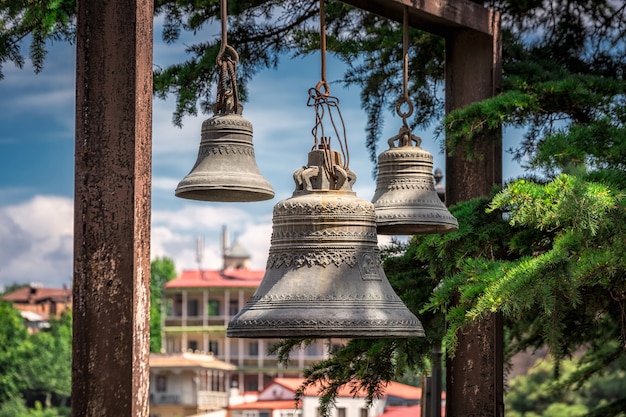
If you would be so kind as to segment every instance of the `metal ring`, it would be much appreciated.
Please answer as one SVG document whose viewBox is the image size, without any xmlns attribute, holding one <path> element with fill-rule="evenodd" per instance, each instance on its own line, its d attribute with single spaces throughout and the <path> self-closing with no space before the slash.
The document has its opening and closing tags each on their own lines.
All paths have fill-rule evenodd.
<svg viewBox="0 0 626 417">
<path fill-rule="evenodd" d="M 411 116 L 414 110 L 412 102 L 406 97 L 401 97 L 396 104 L 396 111 L 399 116 L 404 119 Z M 401 108 L 403 104 L 407 104 L 408 106 L 408 110 L 406 113 L 402 112 Z"/>
<path fill-rule="evenodd" d="M 219 52 L 217 56 L 216 60 L 218 63 L 222 62 L 225 52 L 229 52 L 228 53 L 232 58 L 235 63 L 239 63 L 239 56 L 235 49 L 229 45 L 225 45 Z"/>
<path fill-rule="evenodd" d="M 319 94 L 324 96 L 327 97 L 330 95 L 330 88 L 328 84 L 325 80 L 321 80 L 323 81 L 320 81 L 316 84 L 315 89 Z M 321 88 L 325 88 L 323 92 L 322 93 Z"/>
</svg>

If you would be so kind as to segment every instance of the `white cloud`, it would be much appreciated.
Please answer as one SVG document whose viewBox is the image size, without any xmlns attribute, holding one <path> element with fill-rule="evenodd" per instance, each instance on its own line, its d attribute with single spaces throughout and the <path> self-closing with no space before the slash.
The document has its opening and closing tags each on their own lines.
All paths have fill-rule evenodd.
<svg viewBox="0 0 626 417">
<path fill-rule="evenodd" d="M 38 282 L 56 286 L 71 284 L 72 269 L 73 215 L 73 203 L 71 199 L 61 197 L 41 196 L 36 196 L 28 201 L 15 205 L 0 207 L 0 262 L 2 266 L 0 272 L 0 282 L 5 285 L 17 282 L 21 283 Z"/>
<path fill-rule="evenodd" d="M 221 235 L 223 226 L 227 226 L 231 242 L 237 238 L 251 255 L 252 267 L 260 269 L 264 268 L 269 248 L 269 239 L 271 232 L 271 218 L 267 215 L 254 215 L 254 207 L 245 206 L 248 210 L 243 209 L 237 204 L 220 204 L 185 202 L 180 209 L 168 210 L 154 210 L 152 214 L 152 236 L 151 249 L 152 257 L 161 256 L 169 256 L 174 260 L 178 270 L 197 268 L 196 241 L 198 237 L 204 238 L 204 248 L 201 261 L 203 268 L 218 269 L 222 267 L 222 249 Z"/>
</svg>

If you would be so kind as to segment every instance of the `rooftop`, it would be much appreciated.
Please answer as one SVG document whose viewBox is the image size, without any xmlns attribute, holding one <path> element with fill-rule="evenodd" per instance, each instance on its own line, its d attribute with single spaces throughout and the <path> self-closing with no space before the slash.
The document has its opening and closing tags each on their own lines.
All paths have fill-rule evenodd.
<svg viewBox="0 0 626 417">
<path fill-rule="evenodd" d="M 70 303 L 72 299 L 72 288 L 47 288 L 35 285 L 23 287 L 2 296 L 2 300 L 17 303 L 27 303 L 34 304 L 49 300 L 49 301 Z"/>
<path fill-rule="evenodd" d="M 165 285 L 165 289 L 180 288 L 257 288 L 266 272 L 262 270 L 236 269 L 226 269 L 224 270 L 185 270 L 176 278 Z"/>
<path fill-rule="evenodd" d="M 149 363 L 151 369 L 164 368 L 169 368 L 182 369 L 180 368 L 195 369 L 202 368 L 206 369 L 229 370 L 235 370 L 236 366 L 217 359 L 212 355 L 196 353 L 187 352 L 183 353 L 176 353 L 162 354 L 152 353 L 150 354 Z"/>
</svg>

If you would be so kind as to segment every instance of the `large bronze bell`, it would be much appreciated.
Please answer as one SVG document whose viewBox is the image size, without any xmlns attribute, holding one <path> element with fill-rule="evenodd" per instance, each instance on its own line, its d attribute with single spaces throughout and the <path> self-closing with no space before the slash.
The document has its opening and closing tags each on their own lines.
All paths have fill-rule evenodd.
<svg viewBox="0 0 626 417">
<path fill-rule="evenodd" d="M 352 171 L 341 165 L 341 158 L 336 151 L 314 150 L 309 153 L 307 165 L 294 173 L 296 188 L 292 197 L 276 203 L 273 213 L 273 230 L 266 272 L 259 287 L 241 311 L 229 322 L 227 337 L 270 338 L 304 337 L 309 338 L 331 338 L 408 337 L 424 335 L 422 324 L 408 309 L 394 292 L 383 271 L 378 247 L 374 208 L 371 203 L 356 196 L 352 189 L 356 177 Z"/>
<path fill-rule="evenodd" d="M 245 202 L 267 200 L 274 197 L 274 192 L 272 186 L 261 174 L 255 160 L 252 139 L 252 124 L 241 116 L 243 106 L 239 105 L 236 113 L 217 113 L 203 122 L 202 126 L 200 146 L 196 162 L 190 173 L 179 183 L 175 191 L 177 197 L 196 200 L 223 202 Z"/>
<path fill-rule="evenodd" d="M 376 190 L 372 201 L 375 208 L 378 234 L 389 235 L 403 235 L 445 233 L 453 231 L 458 229 L 458 221 L 451 214 L 441 200 L 435 188 L 435 183 L 433 173 L 433 155 L 420 147 L 421 139 L 413 135 L 407 127 L 403 126 L 398 134 L 388 141 L 390 148 L 379 155 L 378 160 L 378 174 Z"/>
</svg>

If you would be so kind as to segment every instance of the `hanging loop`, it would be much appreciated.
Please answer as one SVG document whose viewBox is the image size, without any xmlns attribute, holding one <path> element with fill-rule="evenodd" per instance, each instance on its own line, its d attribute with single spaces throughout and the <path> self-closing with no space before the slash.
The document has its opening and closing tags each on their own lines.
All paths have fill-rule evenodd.
<svg viewBox="0 0 626 417">
<path fill-rule="evenodd" d="M 308 90 L 308 96 L 307 106 L 315 108 L 315 124 L 311 131 L 314 139 L 313 150 L 322 150 L 324 154 L 325 171 L 327 178 L 332 179 L 336 186 L 343 182 L 349 165 L 349 156 L 346 135 L 346 127 L 339 106 L 338 98 L 330 95 L 330 87 L 326 77 L 326 33 L 324 5 L 324 0 L 320 0 L 320 44 L 321 66 L 321 80 L 312 88 Z M 325 131 L 324 120 L 326 116 L 329 120 L 340 147 L 342 159 L 341 164 L 337 163 L 338 159 L 334 157 L 331 148 L 331 136 Z M 338 122 L 334 121 L 336 117 L 340 118 Z"/>
<path fill-rule="evenodd" d="M 214 107 L 214 113 L 219 114 L 228 114 L 241 112 L 238 96 L 238 90 L 236 76 L 236 71 L 239 60 L 239 56 L 235 49 L 228 44 L 227 39 L 227 0 L 221 0 L 220 4 L 221 8 L 221 44 L 216 59 L 218 74 L 217 92 L 216 103 Z"/>
<path fill-rule="evenodd" d="M 403 10 L 403 36 L 402 40 L 403 48 L 403 96 L 396 102 L 396 111 L 403 121 L 403 126 L 408 128 L 407 118 L 412 115 L 414 108 L 409 96 L 408 85 L 408 11 L 408 6 L 405 6 Z M 402 110 L 403 106 L 407 107 L 406 111 Z"/>
<path fill-rule="evenodd" d="M 330 95 L 330 88 L 328 83 L 324 80 L 322 80 L 317 83 L 315 87 L 317 94 L 327 97 L 331 96 Z"/>
<path fill-rule="evenodd" d="M 397 101 L 396 106 L 396 111 L 399 117 L 400 116 L 403 120 L 403 124 L 406 124 L 406 119 L 412 115 L 414 108 L 412 103 L 408 97 L 402 97 Z M 406 112 L 402 110 L 402 109 L 405 104 L 407 108 Z"/>
<path fill-rule="evenodd" d="M 235 49 L 229 45 L 222 45 L 216 59 L 217 64 L 219 65 L 226 60 L 231 60 L 236 65 L 239 61 L 239 56 Z"/>
</svg>

